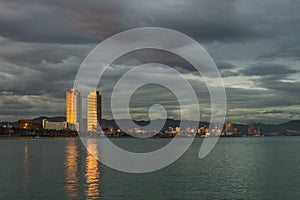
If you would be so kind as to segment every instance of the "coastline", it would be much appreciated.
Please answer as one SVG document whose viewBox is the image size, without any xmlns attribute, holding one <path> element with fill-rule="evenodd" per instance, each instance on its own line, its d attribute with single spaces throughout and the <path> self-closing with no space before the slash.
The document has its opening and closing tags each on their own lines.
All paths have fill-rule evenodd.
<svg viewBox="0 0 300 200">
<path fill-rule="evenodd" d="M 79 136 L 53 136 L 55 137 L 47 136 L 38 137 L 26 136 L 0 136 L 0 141 L 3 140 L 36 140 L 53 139 L 57 139 L 74 138 L 79 138 Z"/>
<path fill-rule="evenodd" d="M 0 141 L 3 140 L 43 140 L 66 139 L 71 138 L 69 139 L 76 138 L 80 138 L 80 136 L 76 135 L 78 136 L 6 136 L 0 135 Z M 296 137 L 300 135 L 272 135 L 252 136 L 247 136 L 243 135 L 241 136 L 221 136 L 218 138 L 255 138 L 274 137 Z M 147 139 L 180 139 L 191 138 L 189 137 L 176 137 L 178 138 L 170 137 L 151 137 L 149 138 L 144 138 Z M 140 139 L 142 138 L 128 137 L 109 137 L 109 136 L 106 138 L 111 139 Z M 193 138 L 196 139 L 200 139 L 213 138 L 215 137 L 199 137 L 197 136 Z M 84 138 L 89 138 L 93 139 L 96 138 L 100 138 L 98 137 L 88 137 L 88 136 Z"/>
</svg>

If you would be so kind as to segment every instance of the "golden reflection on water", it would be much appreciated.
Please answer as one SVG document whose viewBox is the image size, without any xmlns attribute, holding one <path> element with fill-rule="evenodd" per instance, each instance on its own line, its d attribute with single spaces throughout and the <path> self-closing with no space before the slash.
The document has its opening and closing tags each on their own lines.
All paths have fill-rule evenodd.
<svg viewBox="0 0 300 200">
<path fill-rule="evenodd" d="M 65 162 L 66 172 L 66 184 L 65 188 L 69 197 L 74 198 L 78 198 L 78 189 L 79 185 L 78 182 L 79 182 L 77 173 L 78 169 L 78 151 L 77 147 L 76 140 L 70 139 L 71 140 L 67 140 L 66 149 L 66 158 Z"/>
<path fill-rule="evenodd" d="M 28 188 L 29 182 L 29 174 L 30 170 L 29 165 L 29 151 L 27 142 L 25 142 L 24 147 L 24 155 L 23 159 L 24 169 L 23 167 L 24 171 L 23 182 L 23 186 L 26 190 Z"/>
<path fill-rule="evenodd" d="M 82 199 L 82 191 L 86 197 L 85 199 L 89 199 L 91 200 L 95 199 L 99 199 L 100 195 L 99 187 L 100 185 L 100 169 L 99 164 L 97 158 L 98 152 L 97 148 L 97 144 L 92 141 L 94 140 L 87 140 L 86 146 L 87 150 L 86 158 L 82 160 L 80 159 L 78 145 L 77 140 L 71 139 L 67 140 L 65 152 L 66 154 L 65 162 L 66 176 L 65 178 L 66 182 L 65 189 L 69 198 L 72 199 Z M 82 182 L 81 176 L 84 176 L 85 182 Z M 85 168 L 79 167 L 85 164 Z M 85 169 L 85 171 L 81 170 Z M 84 191 L 82 190 L 84 187 Z M 81 155 L 85 154 L 80 154 Z"/>
<path fill-rule="evenodd" d="M 99 164 L 97 158 L 98 154 L 97 143 L 93 142 L 93 140 L 88 140 L 86 144 L 87 152 L 88 153 L 86 159 L 86 174 L 85 172 L 86 183 L 87 187 L 85 192 L 86 194 L 87 199 L 98 199 L 100 195 L 99 189 L 100 177 L 100 171 Z"/>
</svg>

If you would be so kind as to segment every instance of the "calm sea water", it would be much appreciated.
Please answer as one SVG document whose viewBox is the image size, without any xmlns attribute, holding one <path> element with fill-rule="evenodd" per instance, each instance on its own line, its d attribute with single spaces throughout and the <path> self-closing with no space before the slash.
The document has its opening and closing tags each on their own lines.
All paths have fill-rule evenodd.
<svg viewBox="0 0 300 200">
<path fill-rule="evenodd" d="M 82 199 L 120 199 L 124 200 L 157 199 L 221 199 L 265 199 L 300 199 L 300 137 L 262 137 L 260 138 L 221 138 L 212 152 L 205 159 L 197 159 L 198 152 L 203 139 L 196 139 L 190 149 L 177 161 L 168 167 L 159 171 L 145 174 L 129 174 L 116 171 L 100 164 L 90 155 L 86 151 L 79 139 L 54 139 L 48 140 L 44 139 L 38 140 L 0 140 L 0 199 Z M 151 140 L 125 139 L 117 139 L 113 141 L 121 146 L 143 152 L 147 147 L 161 146 L 168 141 L 164 139 Z"/>
</svg>

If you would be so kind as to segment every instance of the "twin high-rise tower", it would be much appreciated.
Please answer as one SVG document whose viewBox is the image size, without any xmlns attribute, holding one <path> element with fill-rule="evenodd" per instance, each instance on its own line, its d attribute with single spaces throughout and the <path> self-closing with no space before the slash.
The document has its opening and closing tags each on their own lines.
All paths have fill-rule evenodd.
<svg viewBox="0 0 300 200">
<path fill-rule="evenodd" d="M 68 123 L 76 125 L 78 131 L 79 130 L 84 130 L 84 128 L 78 126 L 83 124 L 82 115 L 82 108 L 81 97 L 80 92 L 73 88 L 67 92 L 66 95 L 66 115 L 67 121 Z M 91 91 L 88 96 L 87 109 L 87 117 L 86 121 L 87 123 L 86 130 L 89 132 L 96 132 L 96 131 L 99 127 L 101 120 L 101 96 L 99 92 L 100 91 Z"/>
<path fill-rule="evenodd" d="M 87 117 L 87 131 L 89 132 L 93 132 L 98 129 L 98 124 L 100 124 L 101 120 L 101 96 L 99 92 L 100 91 L 91 91 L 88 96 Z"/>
<path fill-rule="evenodd" d="M 66 93 L 66 117 L 67 123 L 75 125 L 77 131 L 79 131 L 79 124 L 83 123 L 82 122 L 82 112 L 81 114 L 82 107 L 81 102 L 81 98 L 80 94 L 76 89 L 72 88 L 71 90 Z"/>
</svg>

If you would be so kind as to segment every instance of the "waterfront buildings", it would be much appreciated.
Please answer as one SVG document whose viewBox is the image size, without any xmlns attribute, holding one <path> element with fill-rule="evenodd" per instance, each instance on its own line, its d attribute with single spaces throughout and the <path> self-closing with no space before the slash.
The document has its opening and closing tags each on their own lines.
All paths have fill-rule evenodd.
<svg viewBox="0 0 300 200">
<path fill-rule="evenodd" d="M 233 133 L 233 124 L 231 123 L 226 123 L 225 126 L 225 134 L 228 135 L 232 135 Z"/>
<path fill-rule="evenodd" d="M 19 120 L 18 123 L 18 128 L 23 129 L 31 130 L 36 129 L 41 129 L 41 124 L 37 122 L 35 122 L 31 120 Z"/>
<path fill-rule="evenodd" d="M 45 120 L 47 121 L 43 121 L 43 128 L 49 130 L 64 130 L 68 128 L 67 124 L 68 126 L 67 122 L 52 122 Z"/>
<path fill-rule="evenodd" d="M 48 121 L 47 119 L 43 119 L 42 122 L 42 128 L 48 130 L 67 130 L 76 131 L 78 130 L 78 126 L 76 124 L 68 123 L 65 121 Z"/>
<path fill-rule="evenodd" d="M 99 91 L 91 91 L 88 96 L 87 115 L 87 131 L 90 132 L 94 132 L 99 128 L 101 121 L 101 96 Z"/>
</svg>

